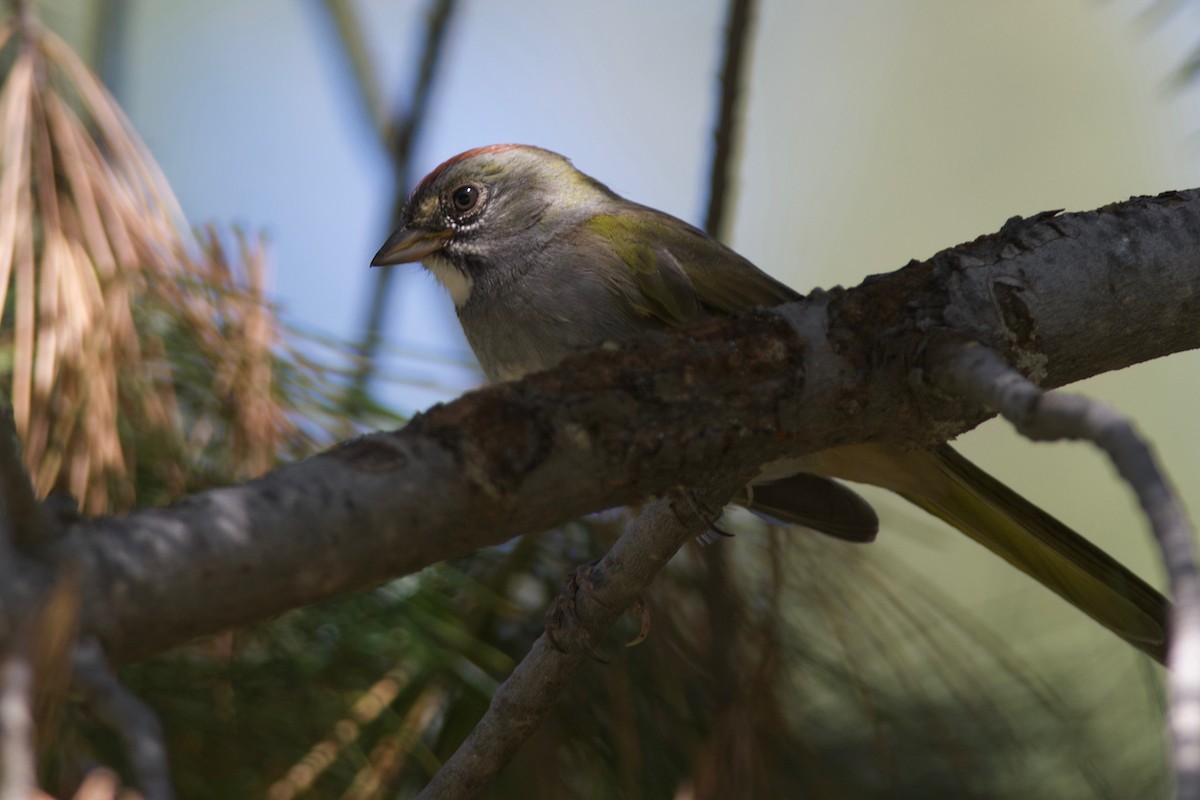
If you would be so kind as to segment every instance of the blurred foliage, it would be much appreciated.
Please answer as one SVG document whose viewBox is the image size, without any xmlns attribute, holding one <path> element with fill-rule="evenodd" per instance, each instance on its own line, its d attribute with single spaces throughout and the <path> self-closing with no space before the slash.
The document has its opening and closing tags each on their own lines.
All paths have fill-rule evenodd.
<svg viewBox="0 0 1200 800">
<path fill-rule="evenodd" d="M 170 188 L 111 96 L 65 43 L 43 27 L 24 9 L 0 29 L 11 58 L 0 97 L 0 135 L 4 156 L 0 198 L 0 346 L 11 401 L 28 468 L 40 496 L 58 490 L 79 499 L 83 511 L 96 513 L 158 503 L 205 485 L 250 477 L 312 449 L 319 439 L 296 424 L 310 398 L 280 383 L 296 374 L 273 366 L 286 351 L 266 295 L 266 256 L 261 244 L 239 233 L 233 255 L 212 228 L 195 237 L 187 230 Z"/>
<path fill-rule="evenodd" d="M 1166 792 L 1155 682 L 1116 685 L 1102 712 L 1128 740 L 1114 749 L 1110 731 L 1074 706 L 1062 680 L 1044 681 L 956 605 L 869 550 L 743 519 L 729 523 L 739 536 L 708 550 L 686 547 L 647 593 L 654 629 L 638 648 L 621 648 L 636 626 L 630 620 L 609 639 L 607 660 L 583 668 L 548 721 L 487 795 L 493 797 L 1143 797 Z M 265 247 L 251 236 L 187 231 L 168 188 L 111 97 L 68 49 L 24 11 L 0 29 L 9 43 L 0 100 L 0 261 L 2 366 L 39 491 L 68 490 L 92 513 L 168 501 L 183 493 L 250 477 L 351 433 L 399 421 L 369 396 L 348 411 L 340 387 L 360 369 L 342 343 L 283 327 L 267 300 Z M 621 515 L 608 513 L 254 626 L 208 639 L 124 669 L 122 679 L 158 711 L 165 729 L 179 794 L 184 798 L 411 797 L 466 735 L 501 682 L 542 631 L 541 614 L 570 569 L 603 553 L 620 531 Z M 80 705 L 69 705 L 45 771 L 57 796 L 67 796 L 97 762 L 126 768 L 114 738 Z M 1091 660 L 1088 674 L 1129 671 Z"/>
<path fill-rule="evenodd" d="M 737 540 L 719 543 L 729 560 L 726 583 L 716 587 L 698 545 L 683 551 L 648 592 L 652 635 L 634 649 L 620 646 L 638 627 L 630 618 L 610 637 L 599 662 L 588 665 L 574 678 L 556 711 L 486 796 L 501 797 L 1101 797 L 1162 796 L 1166 790 L 1153 684 L 1116 686 L 1104 713 L 1118 717 L 1129 741 L 1114 755 L 1106 731 L 1014 656 L 976 620 L 960 616 L 952 602 L 861 550 L 802 531 L 779 531 L 753 522 L 739 526 Z M 186 797 L 412 797 L 484 712 L 491 694 L 542 631 L 541 613 L 573 566 L 605 551 L 617 534 L 620 519 L 593 519 L 334 601 L 125 669 L 122 678 L 163 715 L 181 794 Z M 1128 663 L 1117 657 L 1108 667 L 1119 675 Z"/>
</svg>

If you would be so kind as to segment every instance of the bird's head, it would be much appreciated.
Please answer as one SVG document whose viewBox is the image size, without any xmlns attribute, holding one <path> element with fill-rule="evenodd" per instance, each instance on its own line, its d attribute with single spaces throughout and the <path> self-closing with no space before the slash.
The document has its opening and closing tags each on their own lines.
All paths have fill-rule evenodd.
<svg viewBox="0 0 1200 800">
<path fill-rule="evenodd" d="M 459 154 L 439 165 L 420 182 L 409 197 L 399 225 L 372 260 L 373 267 L 420 261 L 446 286 L 458 306 L 465 304 L 476 281 L 485 277 L 501 278 L 498 272 L 517 270 L 553 237 L 619 199 L 603 185 L 575 169 L 569 160 L 556 153 L 532 146 L 504 144 L 478 148 Z"/>
</svg>

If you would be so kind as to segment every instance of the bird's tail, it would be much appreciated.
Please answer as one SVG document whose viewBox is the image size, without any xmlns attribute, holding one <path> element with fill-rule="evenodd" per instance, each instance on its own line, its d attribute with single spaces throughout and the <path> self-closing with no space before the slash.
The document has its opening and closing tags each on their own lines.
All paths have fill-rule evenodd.
<svg viewBox="0 0 1200 800">
<path fill-rule="evenodd" d="M 946 444 L 933 450 L 903 453 L 905 464 L 924 473 L 921 493 L 900 492 L 907 500 L 949 523 L 1161 663 L 1166 661 L 1168 600 L 1108 554 L 968 461 Z M 935 471 L 944 478 L 937 481 Z"/>
</svg>

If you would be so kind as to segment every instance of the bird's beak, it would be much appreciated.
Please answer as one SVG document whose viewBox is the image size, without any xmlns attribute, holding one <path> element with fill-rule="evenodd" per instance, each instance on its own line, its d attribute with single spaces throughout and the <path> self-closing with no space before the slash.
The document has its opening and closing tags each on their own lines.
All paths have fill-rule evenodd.
<svg viewBox="0 0 1200 800">
<path fill-rule="evenodd" d="M 371 266 L 382 266 L 419 261 L 441 249 L 452 235 L 452 230 L 432 231 L 401 226 L 388 239 L 373 258 Z"/>
</svg>

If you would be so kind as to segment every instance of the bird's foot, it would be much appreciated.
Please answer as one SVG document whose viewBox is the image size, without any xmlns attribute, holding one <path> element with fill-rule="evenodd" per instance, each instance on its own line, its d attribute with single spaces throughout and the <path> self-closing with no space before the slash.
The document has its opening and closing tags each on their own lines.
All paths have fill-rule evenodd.
<svg viewBox="0 0 1200 800">
<path fill-rule="evenodd" d="M 580 593 L 585 594 L 589 600 L 606 609 L 613 608 L 597 598 L 593 576 L 599 558 L 579 567 L 569 575 L 563 590 L 551 603 L 545 618 L 546 635 L 555 649 L 565 653 L 574 648 L 584 649 L 596 662 L 610 663 L 597 652 L 580 617 L 578 603 Z M 648 634 L 650 625 L 650 615 L 643 598 L 639 595 L 628 610 L 640 619 L 639 633 L 626 643 L 626 647 L 633 647 L 645 640 Z"/>
<path fill-rule="evenodd" d="M 590 637 L 579 616 L 578 597 L 581 591 L 588 595 L 591 600 L 604 607 L 603 603 L 596 598 L 591 574 L 600 560 L 596 559 L 579 567 L 570 574 L 562 591 L 551 603 L 545 616 L 545 629 L 547 637 L 556 650 L 565 653 L 577 648 L 585 650 L 593 659 L 601 663 L 609 663 L 598 654 L 590 641 Z"/>
<path fill-rule="evenodd" d="M 686 501 L 692 513 L 703 521 L 709 528 L 697 536 L 697 541 L 703 545 L 709 545 L 718 541 L 720 537 L 733 538 L 733 534 L 720 527 L 721 512 L 715 512 L 700 500 L 694 489 L 682 489 L 680 493 Z M 672 503 L 672 508 L 681 523 L 686 524 L 686 521 L 680 513 L 679 508 Z"/>
</svg>

